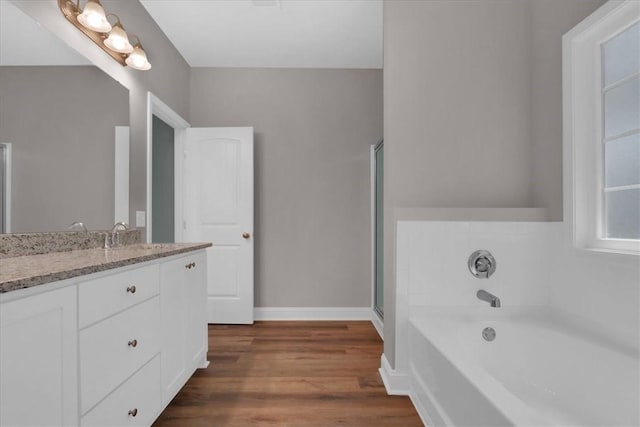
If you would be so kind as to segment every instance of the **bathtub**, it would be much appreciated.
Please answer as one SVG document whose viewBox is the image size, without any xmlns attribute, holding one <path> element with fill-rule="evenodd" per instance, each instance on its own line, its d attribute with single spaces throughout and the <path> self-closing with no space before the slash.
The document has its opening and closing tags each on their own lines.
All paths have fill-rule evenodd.
<svg viewBox="0 0 640 427">
<path fill-rule="evenodd" d="M 453 308 L 421 308 L 410 313 L 409 332 L 409 363 L 412 399 L 427 425 L 486 426 L 514 425 L 521 426 L 596 426 L 630 426 L 639 424 L 640 382 L 638 348 L 622 346 L 581 328 L 579 324 L 543 309 L 527 308 Z M 496 333 L 495 339 L 489 342 L 482 337 L 484 327 L 492 327 Z"/>
</svg>

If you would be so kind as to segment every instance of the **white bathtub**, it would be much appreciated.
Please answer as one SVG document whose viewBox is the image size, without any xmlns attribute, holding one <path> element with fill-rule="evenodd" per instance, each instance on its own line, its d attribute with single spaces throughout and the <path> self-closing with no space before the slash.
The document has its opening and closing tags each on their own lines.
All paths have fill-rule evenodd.
<svg viewBox="0 0 640 427">
<path fill-rule="evenodd" d="M 474 308 L 420 308 L 410 314 L 409 353 L 412 400 L 429 425 L 493 426 L 502 425 L 535 426 L 561 425 L 588 426 L 636 426 L 640 423 L 639 360 L 637 348 L 626 348 L 590 333 L 542 309 Z M 496 339 L 491 342 L 483 340 L 482 331 L 488 325 L 496 330 Z"/>
</svg>

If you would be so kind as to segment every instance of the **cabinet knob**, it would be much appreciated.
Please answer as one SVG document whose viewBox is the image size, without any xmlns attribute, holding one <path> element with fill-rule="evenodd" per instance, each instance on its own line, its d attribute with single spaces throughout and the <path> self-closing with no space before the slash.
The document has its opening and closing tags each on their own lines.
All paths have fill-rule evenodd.
<svg viewBox="0 0 640 427">
<path fill-rule="evenodd" d="M 130 410 L 129 409 L 128 414 L 129 416 L 136 417 L 138 412 L 137 408 L 135 408 Z"/>
<path fill-rule="evenodd" d="M 250 233 L 246 232 L 244 232 L 243 231 L 242 236 L 245 239 L 249 239 L 251 237 Z"/>
<path fill-rule="evenodd" d="M 138 344 L 137 339 L 133 339 L 128 342 L 128 346 L 135 348 L 137 345 Z"/>
<path fill-rule="evenodd" d="M 129 293 L 134 294 L 135 294 L 136 290 L 136 286 L 134 285 L 130 285 L 132 286 L 127 287 L 126 291 Z"/>
</svg>

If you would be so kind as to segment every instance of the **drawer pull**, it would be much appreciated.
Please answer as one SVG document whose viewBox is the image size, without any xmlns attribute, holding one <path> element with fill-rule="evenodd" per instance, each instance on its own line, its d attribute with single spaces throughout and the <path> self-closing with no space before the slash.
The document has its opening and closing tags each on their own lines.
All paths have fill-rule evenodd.
<svg viewBox="0 0 640 427">
<path fill-rule="evenodd" d="M 194 262 L 188 264 L 187 265 L 186 263 L 185 268 L 190 269 L 195 267 L 196 265 L 196 263 Z"/>
<path fill-rule="evenodd" d="M 136 286 L 134 285 L 130 285 L 132 286 L 127 287 L 126 291 L 129 293 L 134 294 L 136 293 Z"/>
<path fill-rule="evenodd" d="M 128 346 L 135 348 L 137 345 L 138 344 L 137 339 L 133 339 L 128 342 Z"/>
<path fill-rule="evenodd" d="M 133 409 L 128 411 L 128 415 L 134 417 L 136 417 L 138 412 L 137 408 L 135 408 Z"/>
</svg>

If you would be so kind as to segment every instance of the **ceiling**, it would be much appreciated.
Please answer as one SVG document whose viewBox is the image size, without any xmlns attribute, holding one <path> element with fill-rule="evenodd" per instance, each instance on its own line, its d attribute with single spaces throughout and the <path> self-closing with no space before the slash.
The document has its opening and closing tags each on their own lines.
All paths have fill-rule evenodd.
<svg viewBox="0 0 640 427">
<path fill-rule="evenodd" d="M 140 1 L 189 64 L 193 67 L 270 67 L 293 68 L 382 68 L 382 0 L 145 0 Z"/>
<path fill-rule="evenodd" d="M 51 33 L 9 1 L 5 0 L 0 0 L 0 65 L 5 66 L 63 65 L 92 65 L 87 59 Z"/>
</svg>

